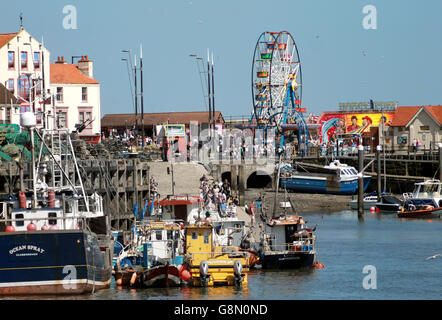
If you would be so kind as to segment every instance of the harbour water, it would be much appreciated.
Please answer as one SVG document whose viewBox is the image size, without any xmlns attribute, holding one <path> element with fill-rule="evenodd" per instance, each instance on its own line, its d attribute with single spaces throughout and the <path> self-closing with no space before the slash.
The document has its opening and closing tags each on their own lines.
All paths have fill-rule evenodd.
<svg viewBox="0 0 442 320">
<path fill-rule="evenodd" d="M 262 299 L 269 300 L 342 300 L 354 299 L 361 300 L 410 300 L 420 299 L 429 300 L 442 298 L 442 256 L 432 259 L 425 258 L 442 252 L 442 220 L 411 220 L 399 219 L 394 215 L 382 215 L 365 212 L 363 223 L 359 221 L 355 211 L 343 211 L 334 213 L 311 213 L 302 215 L 312 228 L 317 224 L 317 248 L 319 261 L 326 265 L 324 269 L 304 271 L 270 271 L 254 270 L 249 275 L 247 287 L 239 289 L 232 287 L 149 289 L 138 290 L 117 288 L 113 280 L 110 289 L 102 290 L 90 295 L 74 296 L 43 297 L 43 299 L 96 300 L 149 300 L 153 299 L 170 300 L 206 300 L 211 299 L 244 300 Z M 364 289 L 364 279 L 368 276 L 375 279 L 376 289 Z M 35 297 L 11 297 L 7 299 L 38 299 Z M 373 266 L 367 274 L 363 272 L 364 266 Z"/>
</svg>

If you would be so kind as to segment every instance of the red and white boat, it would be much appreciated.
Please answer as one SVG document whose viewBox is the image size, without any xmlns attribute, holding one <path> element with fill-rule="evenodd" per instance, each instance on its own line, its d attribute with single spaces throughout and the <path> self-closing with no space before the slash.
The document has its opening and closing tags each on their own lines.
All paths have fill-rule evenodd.
<svg viewBox="0 0 442 320">
<path fill-rule="evenodd" d="M 423 218 L 427 219 L 440 218 L 442 213 L 442 207 L 440 207 L 436 208 L 430 205 L 427 205 L 423 206 L 418 206 L 413 208 L 409 208 L 409 210 L 407 211 L 402 211 L 398 212 L 398 217 L 401 218 Z"/>
<path fill-rule="evenodd" d="M 143 269 L 136 270 L 135 268 L 129 268 L 122 270 L 116 271 L 114 275 L 116 282 L 117 286 L 125 286 L 140 287 L 144 288 L 149 287 L 175 287 L 181 285 L 180 270 L 176 266 L 168 264 L 160 265 Z"/>
</svg>

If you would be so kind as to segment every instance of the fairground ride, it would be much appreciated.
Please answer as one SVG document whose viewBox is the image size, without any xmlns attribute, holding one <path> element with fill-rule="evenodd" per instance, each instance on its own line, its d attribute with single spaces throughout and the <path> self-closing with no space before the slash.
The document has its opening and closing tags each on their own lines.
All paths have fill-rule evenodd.
<svg viewBox="0 0 442 320">
<path fill-rule="evenodd" d="M 303 115 L 306 109 L 301 107 L 302 99 L 302 79 L 301 64 L 298 50 L 293 36 L 287 31 L 279 32 L 263 32 L 258 39 L 254 52 L 252 70 L 252 87 L 253 113 L 249 123 L 252 128 L 264 129 L 265 135 L 270 130 L 275 130 L 280 139 L 279 147 L 284 148 L 284 131 L 297 131 L 298 142 L 297 153 L 301 156 L 308 154 L 309 131 Z"/>
</svg>

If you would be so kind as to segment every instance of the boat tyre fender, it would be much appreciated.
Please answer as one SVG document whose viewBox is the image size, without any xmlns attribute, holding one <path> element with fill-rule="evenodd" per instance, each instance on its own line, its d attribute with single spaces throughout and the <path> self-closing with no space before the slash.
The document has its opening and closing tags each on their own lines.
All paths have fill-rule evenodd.
<svg viewBox="0 0 442 320">
<path fill-rule="evenodd" d="M 205 261 L 201 261 L 200 266 L 200 276 L 201 278 L 205 278 L 208 277 L 208 267 L 209 269 L 207 261 L 203 260 Z"/>
<path fill-rule="evenodd" d="M 243 267 L 241 262 L 239 260 L 235 260 L 234 263 L 234 271 L 235 277 L 240 278 L 241 278 L 242 272 Z"/>
</svg>

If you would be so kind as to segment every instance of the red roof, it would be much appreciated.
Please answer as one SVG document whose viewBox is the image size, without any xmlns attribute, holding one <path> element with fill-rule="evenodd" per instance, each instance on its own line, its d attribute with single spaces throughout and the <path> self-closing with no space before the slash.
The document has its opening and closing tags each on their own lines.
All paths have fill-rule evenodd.
<svg viewBox="0 0 442 320">
<path fill-rule="evenodd" d="M 3 33 L 5 34 L 0 34 L 0 48 L 1 48 L 14 38 L 18 33 Z"/>
<path fill-rule="evenodd" d="M 425 106 L 425 108 L 433 117 L 439 124 L 440 125 L 442 125 L 442 106 L 440 105 L 436 106 Z"/>
<path fill-rule="evenodd" d="M 410 121 L 422 107 L 420 106 L 399 106 L 395 111 L 391 125 L 392 127 L 397 126 L 399 127 L 406 126 Z"/>
<path fill-rule="evenodd" d="M 88 77 L 79 70 L 77 65 L 73 64 L 52 63 L 50 66 L 50 79 L 51 83 L 60 84 L 99 84 L 99 82 L 94 79 Z"/>
<path fill-rule="evenodd" d="M 442 126 L 442 106 L 402 106 L 397 108 L 393 117 L 392 121 L 391 126 L 396 126 L 398 127 L 407 126 L 413 117 L 423 108 Z"/>
<path fill-rule="evenodd" d="M 200 123 L 208 123 L 209 115 L 207 111 L 197 111 L 193 112 L 175 112 L 153 113 L 144 113 L 144 125 L 157 125 L 167 123 L 188 124 L 192 121 L 196 121 Z M 101 127 L 104 128 L 125 127 L 126 123 L 130 126 L 135 125 L 135 116 L 133 112 L 129 114 L 107 114 L 102 117 L 101 122 Z M 216 111 L 215 114 L 216 123 L 224 124 L 224 119 L 220 111 Z M 138 123 L 140 126 L 141 120 L 141 115 L 138 114 Z"/>
</svg>

